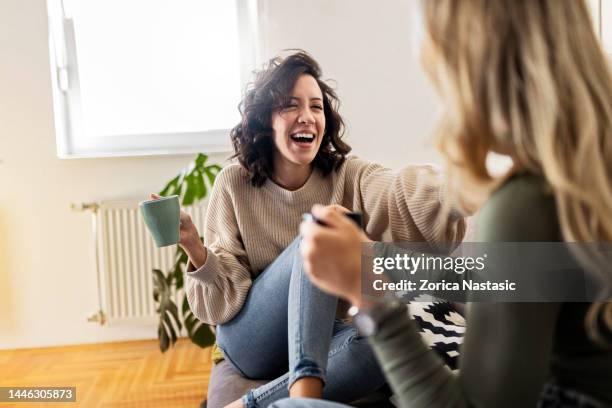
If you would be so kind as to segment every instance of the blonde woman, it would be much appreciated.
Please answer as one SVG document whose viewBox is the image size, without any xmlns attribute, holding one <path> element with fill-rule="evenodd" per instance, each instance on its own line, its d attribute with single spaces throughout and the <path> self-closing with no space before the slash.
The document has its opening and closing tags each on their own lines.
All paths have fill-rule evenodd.
<svg viewBox="0 0 612 408">
<path fill-rule="evenodd" d="M 422 60 L 447 109 L 439 131 L 438 144 L 448 163 L 464 204 L 475 204 L 486 199 L 480 215 L 479 242 L 523 241 L 612 242 L 612 74 L 596 37 L 585 2 L 576 0 L 426 0 L 422 1 L 425 35 L 422 45 Z M 402 407 L 612 407 L 612 305 L 608 303 L 474 303 L 468 309 L 468 324 L 458 377 L 447 371 L 438 357 L 426 347 L 402 307 L 365 304 L 359 290 L 360 243 L 368 239 L 333 210 L 319 207 L 312 211 L 327 227 L 304 222 L 302 253 L 309 276 L 320 288 L 345 298 L 366 311 L 377 325 L 370 340 Z M 586 271 L 599 270 L 601 286 L 610 293 L 612 267 L 592 253 L 580 253 L 577 258 Z M 484 160 L 491 151 L 512 157 L 514 169 L 501 180 L 489 175 Z M 280 401 L 273 407 L 335 407 L 340 405 L 309 400 Z"/>
</svg>

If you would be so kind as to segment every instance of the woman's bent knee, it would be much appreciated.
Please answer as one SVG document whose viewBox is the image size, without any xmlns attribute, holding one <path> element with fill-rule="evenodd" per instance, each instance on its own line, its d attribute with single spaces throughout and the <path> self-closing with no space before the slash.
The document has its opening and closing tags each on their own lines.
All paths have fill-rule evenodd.
<svg viewBox="0 0 612 408">
<path fill-rule="evenodd" d="M 268 348 L 264 351 L 265 347 L 261 347 L 256 344 L 251 343 L 246 339 L 230 339 L 222 337 L 217 337 L 217 344 L 230 364 L 242 375 L 251 379 L 270 379 L 278 376 L 287 371 L 287 367 L 288 355 L 286 346 L 282 348 Z"/>
</svg>

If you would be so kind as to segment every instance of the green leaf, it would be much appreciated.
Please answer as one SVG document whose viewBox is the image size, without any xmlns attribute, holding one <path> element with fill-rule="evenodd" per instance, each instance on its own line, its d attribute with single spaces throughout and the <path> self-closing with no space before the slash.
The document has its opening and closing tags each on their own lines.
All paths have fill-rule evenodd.
<svg viewBox="0 0 612 408">
<path fill-rule="evenodd" d="M 184 284 L 184 279 L 183 274 L 187 267 L 188 257 L 184 250 L 183 250 L 181 246 L 177 246 L 174 261 L 175 261 L 171 271 L 173 278 L 176 290 L 183 288 Z"/>
<path fill-rule="evenodd" d="M 180 330 L 182 326 L 178 321 L 178 316 L 166 309 L 166 312 L 161 315 L 163 318 L 163 324 L 169 334 L 172 345 L 176 342 L 177 338 L 177 331 L 181 331 Z M 172 318 L 175 318 L 174 322 Z"/>
<path fill-rule="evenodd" d="M 199 153 L 196 158 L 195 161 L 195 166 L 200 169 L 206 166 L 205 165 L 205 164 L 208 158 L 208 156 L 204 154 L 200 153 Z"/>
<path fill-rule="evenodd" d="M 211 186 L 213 186 L 216 177 L 221 168 L 220 166 L 216 165 L 212 165 L 204 168 L 204 172 L 206 175 L 208 179 L 210 187 Z"/>
<path fill-rule="evenodd" d="M 177 174 L 177 176 L 168 182 L 163 189 L 159 193 L 160 196 L 163 196 L 172 195 L 172 193 L 176 188 L 176 187 L 178 183 L 179 177 Z"/>
<path fill-rule="evenodd" d="M 191 341 L 202 348 L 211 346 L 215 341 L 215 336 L 209 326 L 198 320 L 196 316 L 192 313 L 186 295 L 183 299 L 182 308 L 184 326 Z"/>
<path fill-rule="evenodd" d="M 158 327 L 158 335 L 160 350 L 163 353 L 168 350 L 169 346 L 169 338 L 163 326 L 164 325 L 160 323 Z"/>
<path fill-rule="evenodd" d="M 177 334 L 182 328 L 182 324 L 179 318 L 178 308 L 172 299 L 172 275 L 165 276 L 159 269 L 153 269 L 154 297 L 158 306 L 156 310 L 159 314 L 158 331 L 158 338 L 160 342 L 160 348 L 163 352 L 176 342 Z"/>
<path fill-rule="evenodd" d="M 175 257 L 175 262 L 179 260 L 183 255 L 187 255 L 186 254 L 184 250 L 181 246 L 177 246 L 176 248 Z"/>
<path fill-rule="evenodd" d="M 168 313 L 173 317 L 174 321 L 174 322 L 179 329 L 183 328 L 182 327 L 180 320 L 179 321 L 178 309 L 177 305 L 171 300 L 169 300 L 167 307 Z"/>
<path fill-rule="evenodd" d="M 197 330 L 201 324 L 203 324 L 196 316 L 191 313 L 187 317 L 184 322 L 184 325 L 187 330 L 188 336 L 191 338 L 197 331 Z"/>
<path fill-rule="evenodd" d="M 184 285 L 183 270 L 184 270 L 179 263 L 177 263 L 172 270 L 171 274 L 173 278 L 176 290 L 182 289 Z"/>
<path fill-rule="evenodd" d="M 196 188 L 195 195 L 196 200 L 200 200 L 204 198 L 207 194 L 207 190 L 202 173 L 198 172 L 194 174 L 194 184 Z"/>
<path fill-rule="evenodd" d="M 198 322 L 198 321 L 193 314 L 189 314 L 185 319 L 184 321 L 184 325 L 186 329 L 188 335 L 190 339 L 194 332 L 194 328 Z"/>
<path fill-rule="evenodd" d="M 183 296 L 182 309 L 181 307 L 183 316 L 186 316 L 189 312 L 190 314 L 190 307 L 188 301 L 187 296 Z"/>
<path fill-rule="evenodd" d="M 198 324 L 193 333 L 189 336 L 192 342 L 197 345 L 203 348 L 211 346 L 215 343 L 215 336 L 209 326 L 203 323 L 198 321 Z"/>
<path fill-rule="evenodd" d="M 182 309 L 184 326 L 191 341 L 202 348 L 211 346 L 215 341 L 215 336 L 209 326 L 198 320 L 196 316 L 192 312 L 189 306 L 186 295 L 183 300 Z"/>
<path fill-rule="evenodd" d="M 167 291 L 167 287 L 165 277 L 163 273 L 158 269 L 153 269 L 154 294 L 157 293 L 159 297 L 159 295 L 163 295 L 163 293 Z"/>
<path fill-rule="evenodd" d="M 184 189 L 184 183 L 180 184 L 179 184 L 174 192 L 174 195 L 181 197 L 182 193 Z"/>
<path fill-rule="evenodd" d="M 195 184 L 196 182 L 192 174 L 190 174 L 185 178 L 186 184 L 186 190 L 182 200 L 182 205 L 185 206 L 189 206 L 193 204 L 195 197 L 196 190 L 197 188 Z"/>
<path fill-rule="evenodd" d="M 165 314 L 162 314 L 164 320 L 160 323 L 166 332 L 171 344 L 174 345 L 177 339 L 176 331 L 175 331 L 171 321 L 167 313 L 163 313 Z"/>
</svg>

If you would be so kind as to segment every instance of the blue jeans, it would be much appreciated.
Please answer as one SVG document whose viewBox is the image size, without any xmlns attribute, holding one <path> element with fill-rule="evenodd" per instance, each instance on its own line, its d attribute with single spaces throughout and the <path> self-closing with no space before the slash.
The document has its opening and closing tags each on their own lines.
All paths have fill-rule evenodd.
<svg viewBox="0 0 612 408">
<path fill-rule="evenodd" d="M 314 286 L 305 274 L 299 250 L 300 241 L 297 237 L 253 283 L 241 312 L 230 321 L 217 327 L 217 342 L 229 362 L 245 377 L 253 379 L 276 379 L 245 394 L 243 401 L 247 407 L 266 407 L 274 401 L 288 396 L 288 388 L 297 380 L 303 377 L 316 377 L 324 382 L 323 396 L 327 399 L 349 402 L 369 394 L 385 384 L 384 376 L 366 339 L 359 336 L 354 328 L 336 319 L 337 298 L 324 293 Z"/>
</svg>

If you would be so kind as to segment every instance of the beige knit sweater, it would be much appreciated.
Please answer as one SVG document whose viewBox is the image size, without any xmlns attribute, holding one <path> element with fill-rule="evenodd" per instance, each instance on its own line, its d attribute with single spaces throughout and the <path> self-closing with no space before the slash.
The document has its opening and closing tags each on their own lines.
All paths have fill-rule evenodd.
<svg viewBox="0 0 612 408">
<path fill-rule="evenodd" d="M 461 241 L 465 231 L 465 220 L 453 212 L 448 223 L 437 222 L 443 191 L 440 177 L 433 167 L 424 165 L 410 166 L 396 172 L 354 157 L 349 157 L 338 170 L 325 177 L 316 169 L 299 190 L 289 191 L 268 180 L 260 189 L 251 185 L 243 168 L 236 164 L 226 167 L 219 173 L 212 189 L 205 225 L 204 242 L 208 250 L 205 264 L 196 271 L 190 263 L 186 273 L 185 288 L 191 309 L 198 318 L 207 324 L 220 324 L 231 320 L 241 309 L 253 281 L 297 236 L 302 214 L 308 212 L 314 204 L 339 204 L 353 211 L 362 212 L 366 234 L 373 240 L 382 240 L 383 234 L 394 241 L 410 241 L 436 243 Z"/>
</svg>

